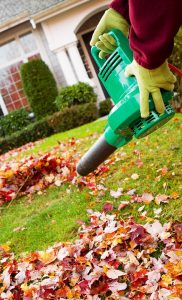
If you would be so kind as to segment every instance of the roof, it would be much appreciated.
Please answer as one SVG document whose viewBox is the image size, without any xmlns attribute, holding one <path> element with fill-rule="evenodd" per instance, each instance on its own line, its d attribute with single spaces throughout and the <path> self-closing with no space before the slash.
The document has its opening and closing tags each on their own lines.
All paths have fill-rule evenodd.
<svg viewBox="0 0 182 300">
<path fill-rule="evenodd" d="M 16 26 L 24 22 L 29 21 L 32 19 L 34 20 L 34 23 L 39 23 L 49 18 L 67 10 L 73 9 L 73 8 L 83 4 L 84 3 L 92 1 L 93 0 L 0 0 L 0 32 L 6 31 L 6 30 Z"/>
<path fill-rule="evenodd" d="M 86 2 L 90 0 L 0 0 L 0 33 L 8 29 L 34 18 L 35 23 L 38 23 L 54 14 L 54 15 L 58 14 L 62 10 L 66 10 L 73 6 L 79 5 L 80 2 Z"/>
<path fill-rule="evenodd" d="M 42 11 L 59 3 L 65 1 L 63 0 L 0 0 L 0 24 L 1 24 L 17 16 L 25 14 L 30 16 Z"/>
</svg>

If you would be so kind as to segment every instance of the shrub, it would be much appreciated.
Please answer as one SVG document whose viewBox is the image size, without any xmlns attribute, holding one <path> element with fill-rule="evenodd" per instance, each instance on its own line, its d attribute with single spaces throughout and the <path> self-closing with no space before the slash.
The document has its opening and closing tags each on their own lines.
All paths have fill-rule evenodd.
<svg viewBox="0 0 182 300">
<path fill-rule="evenodd" d="M 97 97 L 92 87 L 88 84 L 81 82 L 78 83 L 70 86 L 65 87 L 60 90 L 59 94 L 56 99 L 56 101 L 55 101 L 58 108 L 60 110 L 66 107 L 70 107 L 76 105 L 96 102 L 97 98 Z"/>
<path fill-rule="evenodd" d="M 98 115 L 97 107 L 95 103 L 87 103 L 89 104 L 77 105 L 73 106 L 69 108 L 66 108 L 62 111 L 56 113 L 48 119 L 49 126 L 53 128 L 55 132 L 59 132 L 68 130 L 82 125 L 88 123 L 97 119 Z"/>
<path fill-rule="evenodd" d="M 55 112 L 57 109 L 55 103 L 55 98 L 57 97 L 58 93 L 56 82 L 52 74 L 47 65 L 43 61 L 39 59 L 40 60 L 33 60 L 27 63 L 21 65 L 21 75 L 23 87 L 25 93 L 32 109 L 37 119 L 40 119 Z"/>
<path fill-rule="evenodd" d="M 106 99 L 100 102 L 99 105 L 99 116 L 101 116 L 101 117 L 109 114 L 109 113 L 113 106 L 113 104 L 109 98 L 107 99 Z"/>
<path fill-rule="evenodd" d="M 0 154 L 4 153 L 10 150 L 21 146 L 29 142 L 33 142 L 40 139 L 47 137 L 54 133 L 68 130 L 75 127 L 79 126 L 92 121 L 97 118 L 97 108 L 95 103 L 89 103 L 89 104 L 74 106 L 70 108 L 66 108 L 64 111 L 55 113 L 51 116 L 45 118 L 31 124 L 22 130 L 12 134 L 12 135 L 2 138 L 0 138 L 0 143 L 1 147 L 0 150 Z"/>
<path fill-rule="evenodd" d="M 179 33 L 175 36 L 174 43 L 174 47 L 171 55 L 169 59 L 169 62 L 173 64 L 180 69 L 182 69 L 182 27 L 181 27 L 178 32 Z"/>
<path fill-rule="evenodd" d="M 180 69 L 182 69 L 182 27 L 181 27 L 178 32 L 178 33 L 175 37 L 174 42 L 174 46 L 173 51 L 168 61 Z M 172 102 L 172 104 L 176 110 L 180 112 L 182 108 L 182 78 L 179 76 L 178 76 L 175 74 L 177 78 L 177 83 L 176 81 L 174 89 L 176 92 L 176 94 Z"/>
<path fill-rule="evenodd" d="M 29 117 L 29 113 L 23 108 L 21 109 L 15 110 L 11 112 L 7 115 L 1 118 L 0 119 L 0 128 L 1 126 L 0 136 L 4 136 L 9 135 L 24 128 L 26 126 L 31 123 L 31 119 Z"/>
<path fill-rule="evenodd" d="M 1 123 L 0 126 L 0 138 L 5 136 Z M 1 120 L 1 119 L 0 118 L 0 120 Z"/>
<path fill-rule="evenodd" d="M 18 131 L 4 138 L 0 138 L 0 143 L 1 147 L 0 150 L 0 154 L 4 153 L 15 148 L 17 148 L 27 143 L 32 142 L 51 135 L 53 133 L 53 129 L 49 127 L 48 122 L 47 124 L 47 119 L 45 118 L 27 126 L 27 127 L 20 131 Z"/>
</svg>

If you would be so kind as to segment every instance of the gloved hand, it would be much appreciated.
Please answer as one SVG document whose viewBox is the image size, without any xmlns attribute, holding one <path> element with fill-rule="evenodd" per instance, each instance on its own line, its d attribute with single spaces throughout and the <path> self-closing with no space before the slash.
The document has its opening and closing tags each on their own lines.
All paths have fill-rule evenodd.
<svg viewBox="0 0 182 300">
<path fill-rule="evenodd" d="M 156 111 L 159 113 L 163 113 L 165 109 L 160 89 L 164 89 L 170 91 L 174 90 L 174 85 L 176 78 L 170 70 L 166 61 L 159 67 L 155 69 L 150 70 L 145 68 L 141 66 L 134 60 L 131 64 L 126 67 L 125 72 L 126 77 L 133 75 L 136 77 L 138 83 L 140 94 L 140 109 L 142 118 L 147 118 L 149 115 L 149 94 L 151 94 L 154 102 Z"/>
<path fill-rule="evenodd" d="M 91 40 L 90 43 L 91 46 L 96 46 L 97 48 L 101 50 L 99 54 L 99 58 L 103 58 L 108 54 L 109 54 L 113 52 L 117 46 L 115 39 L 107 33 L 111 30 L 114 29 L 119 29 L 126 36 L 128 36 L 129 26 L 128 22 L 117 12 L 114 9 L 110 8 L 104 14 L 97 26 L 94 32 Z"/>
</svg>

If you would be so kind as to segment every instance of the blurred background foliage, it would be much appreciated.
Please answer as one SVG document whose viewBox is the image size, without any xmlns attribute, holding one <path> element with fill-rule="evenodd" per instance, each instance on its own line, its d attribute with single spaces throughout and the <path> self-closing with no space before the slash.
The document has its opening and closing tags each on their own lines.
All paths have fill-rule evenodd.
<svg viewBox="0 0 182 300">
<path fill-rule="evenodd" d="M 174 40 L 174 46 L 172 54 L 169 59 L 169 62 L 178 68 L 182 71 L 182 28 L 181 26 Z M 182 111 L 182 78 L 179 76 L 177 76 L 177 81 L 175 86 L 175 90 L 174 105 L 177 111 Z"/>
</svg>

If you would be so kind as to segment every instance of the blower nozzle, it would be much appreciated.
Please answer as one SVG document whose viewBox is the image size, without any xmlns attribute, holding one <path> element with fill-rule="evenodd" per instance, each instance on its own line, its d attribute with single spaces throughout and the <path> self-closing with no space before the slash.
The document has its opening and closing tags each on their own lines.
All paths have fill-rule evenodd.
<svg viewBox="0 0 182 300">
<path fill-rule="evenodd" d="M 102 135 L 81 159 L 78 164 L 76 168 L 77 173 L 82 176 L 85 176 L 92 172 L 103 162 L 114 152 L 117 148 L 109 144 L 106 140 L 104 136 L 105 135 Z"/>
</svg>

